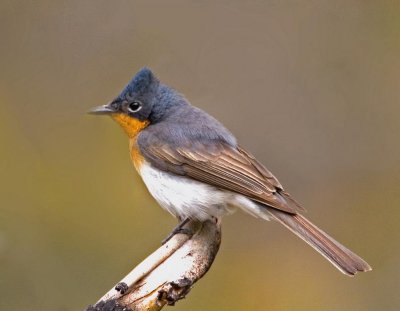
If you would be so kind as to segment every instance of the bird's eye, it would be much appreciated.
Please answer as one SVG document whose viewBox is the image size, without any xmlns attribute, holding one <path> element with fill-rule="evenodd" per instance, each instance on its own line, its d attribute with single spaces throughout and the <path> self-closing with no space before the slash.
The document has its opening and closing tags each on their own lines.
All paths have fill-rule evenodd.
<svg viewBox="0 0 400 311">
<path fill-rule="evenodd" d="M 142 104 L 140 102 L 136 101 L 132 102 L 128 105 L 128 108 L 127 106 L 129 112 L 134 113 L 138 112 L 142 107 Z"/>
</svg>

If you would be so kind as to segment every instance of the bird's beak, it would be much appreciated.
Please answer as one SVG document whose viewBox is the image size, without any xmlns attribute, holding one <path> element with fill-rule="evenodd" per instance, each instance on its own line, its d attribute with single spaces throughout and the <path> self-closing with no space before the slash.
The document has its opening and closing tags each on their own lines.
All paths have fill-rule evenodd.
<svg viewBox="0 0 400 311">
<path fill-rule="evenodd" d="M 108 105 L 104 105 L 98 106 L 92 109 L 87 113 L 91 114 L 100 115 L 104 115 L 113 113 L 117 112 L 109 105 L 111 104 L 106 104 Z"/>
</svg>

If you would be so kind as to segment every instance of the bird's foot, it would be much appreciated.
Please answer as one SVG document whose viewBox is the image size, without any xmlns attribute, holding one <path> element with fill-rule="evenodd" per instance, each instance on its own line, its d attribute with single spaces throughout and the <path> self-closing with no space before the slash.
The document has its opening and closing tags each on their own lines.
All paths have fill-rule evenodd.
<svg viewBox="0 0 400 311">
<path fill-rule="evenodd" d="M 193 234 L 192 230 L 185 228 L 175 228 L 166 238 L 162 240 L 162 245 L 163 245 L 168 242 L 171 238 L 177 234 L 185 234 L 189 236 L 189 237 L 193 236 L 194 232 Z"/>
<path fill-rule="evenodd" d="M 166 238 L 162 240 L 162 245 L 163 245 L 168 242 L 171 238 L 177 234 L 185 234 L 189 236 L 189 237 L 193 236 L 194 232 L 191 230 L 187 228 L 184 228 L 184 224 L 185 226 L 189 221 L 190 220 L 189 218 L 185 218 L 184 220 L 180 222 Z"/>
</svg>

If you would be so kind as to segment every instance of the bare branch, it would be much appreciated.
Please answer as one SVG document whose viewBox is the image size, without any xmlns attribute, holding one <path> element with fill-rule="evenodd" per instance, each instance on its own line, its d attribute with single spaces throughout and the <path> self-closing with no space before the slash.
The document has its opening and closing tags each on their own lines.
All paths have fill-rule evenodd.
<svg viewBox="0 0 400 311">
<path fill-rule="evenodd" d="M 108 292 L 93 306 L 88 306 L 87 311 L 117 311 L 128 310 L 137 311 L 142 310 L 153 311 L 160 310 L 165 304 L 172 305 L 177 301 L 185 297 L 194 283 L 200 279 L 208 270 L 211 266 L 219 249 L 221 238 L 220 221 L 214 221 L 198 222 L 190 221 L 183 227 L 194 233 L 191 237 L 185 234 L 176 234 L 165 244 L 158 249 L 137 266 L 113 288 Z"/>
</svg>

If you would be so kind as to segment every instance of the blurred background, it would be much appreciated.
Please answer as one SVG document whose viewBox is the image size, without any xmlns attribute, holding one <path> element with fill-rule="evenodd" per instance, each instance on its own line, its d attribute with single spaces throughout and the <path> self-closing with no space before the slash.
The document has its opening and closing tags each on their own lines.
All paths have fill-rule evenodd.
<svg viewBox="0 0 400 311">
<path fill-rule="evenodd" d="M 400 207 L 399 81 L 400 65 L 400 2 L 391 1 L 98 1 L 0 1 L 0 149 L 0 310 L 81 310 L 92 303 L 159 245 L 176 222 L 152 200 L 130 162 L 127 137 L 111 119 L 86 116 L 88 109 L 111 100 L 142 66 L 150 66 L 163 81 L 185 94 L 193 103 L 215 116 L 236 134 L 240 142 L 268 166 L 290 193 L 308 209 L 308 217 L 369 262 L 375 270 L 350 279 L 342 275 L 314 251 L 277 224 L 265 222 L 240 213 L 224 218 L 222 246 L 213 267 L 185 300 L 178 303 L 175 310 L 400 310 Z"/>
</svg>

